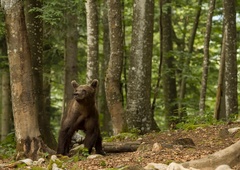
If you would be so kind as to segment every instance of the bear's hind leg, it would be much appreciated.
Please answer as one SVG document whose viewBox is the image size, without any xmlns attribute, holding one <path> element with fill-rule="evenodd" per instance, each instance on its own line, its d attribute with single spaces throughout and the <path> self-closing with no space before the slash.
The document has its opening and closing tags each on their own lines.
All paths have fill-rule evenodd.
<svg viewBox="0 0 240 170">
<path fill-rule="evenodd" d="M 97 140 L 95 144 L 96 153 L 98 154 L 105 155 L 107 154 L 103 151 L 102 144 L 102 138 L 100 132 L 97 139 Z"/>
<path fill-rule="evenodd" d="M 84 141 L 84 147 L 88 149 L 89 154 L 91 154 L 92 150 L 93 146 L 94 147 L 97 140 L 97 134 L 96 134 L 92 131 L 86 131 L 86 135 Z"/>
</svg>

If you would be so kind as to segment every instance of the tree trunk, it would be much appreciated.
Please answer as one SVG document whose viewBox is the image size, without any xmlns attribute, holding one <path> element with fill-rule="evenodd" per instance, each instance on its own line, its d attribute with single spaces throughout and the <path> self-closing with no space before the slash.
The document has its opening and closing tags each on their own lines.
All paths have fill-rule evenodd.
<svg viewBox="0 0 240 170">
<path fill-rule="evenodd" d="M 237 81 L 237 60 L 236 55 L 237 53 L 236 48 L 237 50 L 236 37 L 236 7 L 235 0 L 224 0 L 223 4 L 224 10 L 224 24 L 226 33 L 225 48 L 225 99 L 226 99 L 225 103 L 226 107 L 226 114 L 227 118 L 232 114 L 237 114 L 238 112 L 238 102 Z"/>
<path fill-rule="evenodd" d="M 5 70 L 2 70 L 2 107 L 1 124 L 1 140 L 4 140 L 9 133 L 11 129 L 11 120 L 12 116 L 11 101 L 11 95 L 9 71 Z"/>
<path fill-rule="evenodd" d="M 207 156 L 201 159 L 197 160 L 195 160 L 183 163 L 182 165 L 186 168 L 190 168 L 190 167 L 199 169 L 204 170 L 216 170 L 214 169 L 223 164 L 224 164 L 228 165 L 232 167 L 240 163 L 240 141 L 239 141 L 234 144 L 224 149 Z"/>
<path fill-rule="evenodd" d="M 162 39 L 161 46 L 163 54 L 163 84 L 164 98 L 165 112 L 167 128 L 168 127 L 174 128 L 176 123 L 177 123 L 175 118 L 178 117 L 176 98 L 177 98 L 176 85 L 175 70 L 174 63 L 175 59 L 174 58 L 170 53 L 172 50 L 172 40 L 171 11 L 171 7 L 167 6 L 167 12 L 163 12 L 161 17 L 162 21 Z M 171 3 L 171 0 L 165 0 L 161 1 L 161 8 L 162 8 Z"/>
<path fill-rule="evenodd" d="M 224 30 L 223 31 L 223 35 L 222 43 L 221 54 L 218 78 L 218 84 L 216 98 L 216 102 L 215 106 L 214 115 L 215 119 L 219 120 L 221 119 L 225 119 L 226 117 L 225 99 L 225 85 L 224 81 L 225 65 L 225 44 L 226 34 Z"/>
<path fill-rule="evenodd" d="M 68 6 L 74 11 L 66 11 L 65 17 L 66 25 L 65 47 L 64 62 L 65 66 L 64 75 L 64 93 L 63 114 L 65 114 L 68 107 L 68 102 L 72 99 L 73 95 L 73 91 L 71 83 L 72 79 L 78 81 L 78 71 L 79 73 L 78 66 L 78 58 L 77 60 L 78 52 L 78 30 L 77 26 L 78 22 L 78 17 L 76 13 L 77 9 L 76 10 L 76 6 L 72 5 L 75 3 L 71 1 L 69 1 Z"/>
<path fill-rule="evenodd" d="M 87 0 L 86 3 L 87 22 L 87 48 L 88 46 L 87 53 L 87 83 L 88 83 L 94 79 L 98 79 L 99 70 L 98 63 L 98 55 L 99 51 L 98 46 L 98 18 L 97 1 L 95 0 Z"/>
<path fill-rule="evenodd" d="M 99 93 L 100 99 L 98 100 L 99 102 L 99 112 L 103 114 L 103 123 L 102 130 L 110 134 L 112 134 L 112 127 L 111 116 L 108 109 L 106 98 L 105 85 L 105 81 L 106 71 L 107 69 L 110 56 L 110 46 L 109 33 L 108 14 L 108 9 L 107 4 L 108 4 L 107 0 L 104 0 L 103 9 L 102 23 L 103 25 L 103 56 L 101 61 L 100 78 L 101 78 L 100 83 Z"/>
<path fill-rule="evenodd" d="M 10 80 L 9 67 L 7 66 L 2 68 L 1 69 L 1 73 L 2 79 L 1 77 L 2 85 L 1 83 L 2 88 L 1 99 L 1 107 L 2 111 L 1 118 L 1 140 L 4 140 L 8 134 L 10 132 L 13 121 L 12 120 L 12 110 L 11 97 Z M 7 58 L 7 48 L 6 39 L 5 37 L 0 41 L 1 45 L 1 55 L 6 57 L 6 61 L 4 57 L 4 62 L 8 63 Z"/>
<path fill-rule="evenodd" d="M 109 111 L 111 115 L 113 130 L 113 134 L 115 135 L 123 131 L 125 122 L 124 119 L 124 112 L 122 98 L 121 87 L 120 83 L 121 81 L 121 77 L 123 61 L 123 37 L 122 33 L 121 6 L 121 1 L 119 0 L 114 1 L 110 0 L 108 2 L 109 9 L 108 14 L 109 25 L 110 45 L 110 58 L 108 63 L 108 67 L 105 80 L 105 89 L 108 107 Z"/>
<path fill-rule="evenodd" d="M 54 149 L 56 145 L 56 140 L 51 130 L 50 125 L 50 118 L 49 113 L 46 113 L 44 109 L 44 102 L 43 81 L 43 22 L 41 18 L 42 13 L 38 11 L 30 11 L 31 9 L 36 8 L 41 8 L 43 3 L 39 0 L 26 0 L 25 3 L 25 13 L 27 30 L 30 50 L 31 52 L 33 70 L 32 68 L 33 74 L 33 82 L 35 97 L 36 107 L 38 115 L 38 119 L 40 130 L 40 132 L 44 142 L 50 147 Z"/>
<path fill-rule="evenodd" d="M 212 19 L 214 11 L 215 5 L 215 0 L 210 0 L 208 16 L 206 26 L 206 31 L 204 43 L 204 52 L 203 65 L 203 69 L 201 85 L 200 97 L 199 108 L 199 114 L 203 115 L 205 111 L 205 102 L 206 98 L 207 84 L 208 73 L 209 59 L 209 47 L 212 25 Z"/>
<path fill-rule="evenodd" d="M 25 21 L 23 1 L 13 0 L 9 3 L 3 0 L 1 2 L 6 13 L 6 20 L 7 36 L 8 52 L 10 72 L 11 88 L 13 110 L 15 130 L 16 140 L 16 147 L 19 157 L 23 153 L 27 157 L 34 159 L 37 159 L 37 153 L 44 145 L 40 136 L 38 121 L 37 107 L 35 101 L 35 97 L 33 79 L 33 74 L 31 56 L 29 43 L 27 37 L 27 31 Z"/>
<path fill-rule="evenodd" d="M 132 34 L 131 51 L 129 63 L 128 78 L 127 103 L 127 108 L 126 117 L 129 130 L 130 129 L 138 129 L 142 133 L 146 133 L 152 130 L 153 125 L 154 121 L 153 116 L 151 110 L 151 104 L 150 100 L 151 96 L 151 79 L 152 57 L 153 35 L 153 22 L 154 0 L 146 0 L 142 1 L 138 0 L 135 0 L 133 7 L 133 23 Z"/>
</svg>

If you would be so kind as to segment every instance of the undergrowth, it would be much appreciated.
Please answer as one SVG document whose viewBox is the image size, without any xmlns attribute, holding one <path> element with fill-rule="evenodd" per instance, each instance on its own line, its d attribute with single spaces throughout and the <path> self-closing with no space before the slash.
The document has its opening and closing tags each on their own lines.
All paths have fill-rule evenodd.
<svg viewBox="0 0 240 170">
<path fill-rule="evenodd" d="M 9 133 L 6 138 L 2 141 L 0 143 L 0 158 L 3 159 L 9 158 L 13 156 L 16 151 L 16 147 L 15 134 L 14 132 L 10 133 Z"/>
</svg>

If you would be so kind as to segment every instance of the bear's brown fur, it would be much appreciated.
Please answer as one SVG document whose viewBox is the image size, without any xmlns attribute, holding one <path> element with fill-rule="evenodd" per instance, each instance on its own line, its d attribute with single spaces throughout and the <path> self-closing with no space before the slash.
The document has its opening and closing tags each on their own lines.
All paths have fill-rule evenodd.
<svg viewBox="0 0 240 170">
<path fill-rule="evenodd" d="M 95 96 L 98 84 L 98 80 L 94 79 L 90 85 L 79 85 L 74 79 L 71 83 L 74 89 L 74 98 L 70 101 L 67 113 L 65 115 L 62 119 L 61 126 L 59 134 L 58 143 L 58 147 L 57 152 L 58 154 L 67 155 L 70 149 L 71 139 L 74 133 L 79 130 L 83 130 L 86 135 L 84 141 L 84 145 L 88 150 L 90 155 L 94 146 L 97 152 L 95 153 L 104 155 L 105 153 L 102 148 L 102 138 L 100 132 L 99 121 L 99 117 L 95 102 Z"/>
</svg>

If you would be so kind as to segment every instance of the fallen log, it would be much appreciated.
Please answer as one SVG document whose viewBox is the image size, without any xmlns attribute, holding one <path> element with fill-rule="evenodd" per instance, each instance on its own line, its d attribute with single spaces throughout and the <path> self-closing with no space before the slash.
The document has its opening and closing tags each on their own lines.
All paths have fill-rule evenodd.
<svg viewBox="0 0 240 170">
<path fill-rule="evenodd" d="M 103 148 L 105 152 L 110 153 L 128 152 L 133 152 L 137 150 L 141 143 L 142 142 L 126 142 L 122 143 L 118 142 L 109 142 L 107 143 L 103 143 Z"/>
</svg>

